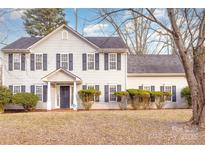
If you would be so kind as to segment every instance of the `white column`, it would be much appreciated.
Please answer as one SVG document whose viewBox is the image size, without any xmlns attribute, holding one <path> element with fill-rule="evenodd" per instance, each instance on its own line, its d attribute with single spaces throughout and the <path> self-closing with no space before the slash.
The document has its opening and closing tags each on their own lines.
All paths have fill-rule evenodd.
<svg viewBox="0 0 205 154">
<path fill-rule="evenodd" d="M 51 84 L 52 83 L 48 82 L 47 89 L 47 110 L 51 110 Z"/>
<path fill-rule="evenodd" d="M 73 92 L 73 109 L 76 110 L 77 110 L 77 92 L 76 81 L 74 81 Z"/>
</svg>

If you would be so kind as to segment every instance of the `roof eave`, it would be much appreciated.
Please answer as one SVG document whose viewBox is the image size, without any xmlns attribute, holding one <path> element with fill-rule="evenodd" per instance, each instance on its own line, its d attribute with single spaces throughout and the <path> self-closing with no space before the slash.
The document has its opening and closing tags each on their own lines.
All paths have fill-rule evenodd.
<svg viewBox="0 0 205 154">
<path fill-rule="evenodd" d="M 128 77 L 185 77 L 185 73 L 180 72 L 182 73 L 131 73 L 129 72 L 127 73 Z"/>
<path fill-rule="evenodd" d="M 2 49 L 0 50 L 6 53 L 9 52 L 7 53 L 14 52 L 28 52 L 29 54 L 30 50 L 28 49 Z"/>
</svg>

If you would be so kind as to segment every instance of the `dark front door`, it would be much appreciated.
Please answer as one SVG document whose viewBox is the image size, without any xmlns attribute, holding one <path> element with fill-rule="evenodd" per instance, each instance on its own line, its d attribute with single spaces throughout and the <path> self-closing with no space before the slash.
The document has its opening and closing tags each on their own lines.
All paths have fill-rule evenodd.
<svg viewBox="0 0 205 154">
<path fill-rule="evenodd" d="M 68 86 L 60 86 L 60 108 L 70 108 L 70 87 Z"/>
</svg>

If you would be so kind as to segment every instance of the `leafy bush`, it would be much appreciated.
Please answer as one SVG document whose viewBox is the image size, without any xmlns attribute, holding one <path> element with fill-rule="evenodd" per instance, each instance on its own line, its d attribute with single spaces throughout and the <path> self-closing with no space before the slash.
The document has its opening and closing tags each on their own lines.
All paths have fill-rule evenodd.
<svg viewBox="0 0 205 154">
<path fill-rule="evenodd" d="M 181 97 L 186 99 L 187 103 L 188 103 L 189 107 L 192 106 L 191 96 L 190 89 L 189 87 L 184 87 L 181 91 Z"/>
<path fill-rule="evenodd" d="M 0 86 L 0 113 L 3 112 L 4 112 L 4 108 L 5 104 L 11 103 L 12 101 L 12 92 L 11 92 L 9 88 L 8 90 L 8 88 L 4 86 Z"/>
<path fill-rule="evenodd" d="M 82 104 L 86 110 L 92 109 L 91 108 L 94 102 L 93 99 L 94 101 L 94 97 L 98 96 L 102 93 L 101 92 L 94 89 L 85 89 L 87 90 L 82 90 L 78 91 L 78 94 L 82 101 Z"/>
<path fill-rule="evenodd" d="M 34 109 L 35 109 L 36 106 L 38 102 L 39 98 L 35 95 L 32 93 L 18 93 L 14 95 L 12 100 L 13 102 L 13 103 L 17 104 L 21 104 L 23 107 L 25 111 L 30 111 Z"/>
<path fill-rule="evenodd" d="M 128 89 L 127 92 L 129 93 L 131 100 L 132 107 L 135 109 L 147 109 L 149 107 L 150 97 L 151 92 L 145 90 L 137 89 Z"/>
<path fill-rule="evenodd" d="M 117 97 L 118 103 L 119 106 L 121 110 L 126 110 L 127 108 L 127 100 L 128 92 L 124 91 L 118 91 L 114 93 Z"/>
</svg>

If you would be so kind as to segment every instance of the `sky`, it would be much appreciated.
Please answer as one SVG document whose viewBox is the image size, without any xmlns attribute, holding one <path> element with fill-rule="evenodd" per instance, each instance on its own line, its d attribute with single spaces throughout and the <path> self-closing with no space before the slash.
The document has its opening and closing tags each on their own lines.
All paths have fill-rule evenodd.
<svg viewBox="0 0 205 154">
<path fill-rule="evenodd" d="M 100 21 L 95 19 L 99 18 L 98 17 L 96 10 L 97 9 L 77 9 L 78 13 L 78 32 L 86 36 L 107 36 L 112 35 L 114 30 L 111 26 L 105 23 L 97 23 Z M 0 48 L 1 48 L 6 45 L 4 45 L 4 44 L 8 44 L 16 40 L 21 37 L 26 36 L 28 36 L 24 28 L 23 21 L 21 18 L 21 16 L 23 13 L 22 9 L 17 11 L 13 12 L 7 14 L 0 17 L 0 41 L 1 43 L 3 39 L 3 44 L 0 44 Z M 68 9 L 70 8 L 66 9 L 65 10 L 67 24 L 73 28 L 75 28 L 75 15 L 74 13 L 75 9 Z M 0 16 L 1 14 L 1 10 L 3 9 L 0 9 Z"/>
</svg>

